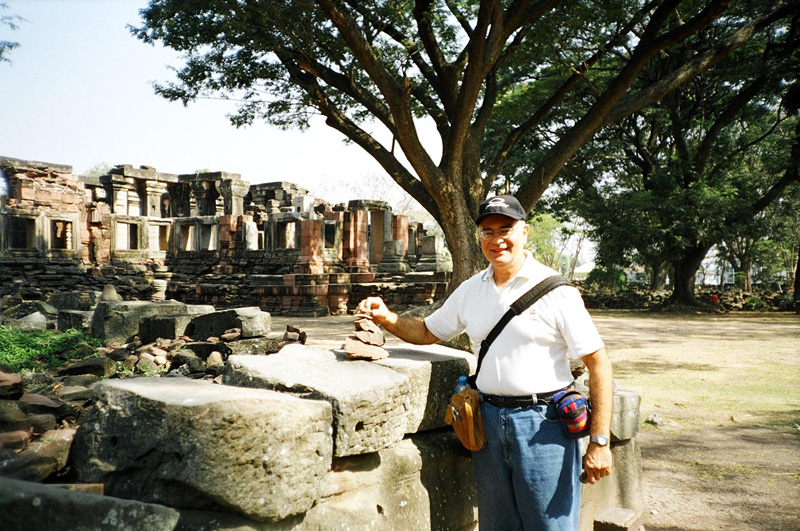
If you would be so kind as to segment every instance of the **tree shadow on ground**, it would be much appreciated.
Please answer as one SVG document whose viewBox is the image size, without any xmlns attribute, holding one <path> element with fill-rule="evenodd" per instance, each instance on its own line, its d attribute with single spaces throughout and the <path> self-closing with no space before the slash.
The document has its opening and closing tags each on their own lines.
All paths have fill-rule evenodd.
<svg viewBox="0 0 800 531">
<path fill-rule="evenodd" d="M 681 503 L 665 504 L 674 513 L 650 516 L 646 526 L 648 531 L 704 531 L 711 528 L 708 522 L 714 522 L 713 529 L 745 529 L 761 531 L 800 529 L 800 515 L 796 508 L 796 498 L 800 488 L 800 476 L 798 472 L 798 450 L 800 446 L 800 435 L 794 427 L 800 419 L 800 408 L 791 408 L 758 420 L 753 424 L 716 424 L 710 429 L 699 431 L 671 431 L 649 430 L 639 435 L 647 441 L 642 444 L 643 469 L 645 482 L 664 481 L 674 485 L 679 484 Z M 662 496 L 670 496 L 671 490 L 658 489 Z"/>
<path fill-rule="evenodd" d="M 713 371 L 718 369 L 718 366 L 710 364 L 679 362 L 668 362 L 659 357 L 651 356 L 646 356 L 635 361 L 627 360 L 614 360 L 614 374 L 620 378 L 629 377 L 645 374 L 662 374 L 669 371 L 676 371 L 680 370 L 693 371 Z"/>
</svg>

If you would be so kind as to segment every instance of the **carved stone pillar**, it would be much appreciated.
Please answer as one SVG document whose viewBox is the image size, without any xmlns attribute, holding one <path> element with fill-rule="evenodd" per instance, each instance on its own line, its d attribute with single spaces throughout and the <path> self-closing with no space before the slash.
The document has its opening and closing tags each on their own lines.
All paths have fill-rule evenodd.
<svg viewBox="0 0 800 531">
<path fill-rule="evenodd" d="M 422 247 L 422 255 L 414 270 L 417 271 L 452 271 L 452 265 L 446 259 L 444 252 L 444 243 L 441 237 L 434 235 L 430 235 L 423 238 Z"/>
<path fill-rule="evenodd" d="M 384 242 L 384 247 L 382 259 L 378 267 L 378 272 L 395 273 L 405 273 L 410 271 L 410 266 L 403 256 L 403 242 L 399 240 L 388 240 Z"/>
<path fill-rule="evenodd" d="M 345 213 L 342 243 L 343 251 L 343 256 L 346 271 L 354 273 L 365 273 L 370 271 L 369 252 L 369 248 L 367 235 L 368 231 L 368 211 L 357 210 Z"/>
<path fill-rule="evenodd" d="M 167 183 L 159 181 L 149 180 L 145 182 L 145 202 L 142 206 L 142 214 L 151 217 L 162 217 L 162 211 L 161 206 L 162 202 L 162 198 L 167 191 Z"/>
<path fill-rule="evenodd" d="M 172 217 L 191 217 L 191 196 L 189 183 L 182 182 L 168 187 L 170 202 L 170 212 L 167 214 Z"/>
<path fill-rule="evenodd" d="M 249 184 L 241 180 L 237 174 L 228 174 L 228 177 L 220 182 L 220 192 L 223 198 L 224 215 L 244 215 L 244 198 L 247 194 L 249 190 Z"/>
<path fill-rule="evenodd" d="M 101 182 L 106 190 L 108 197 L 108 201 L 112 209 L 112 213 L 123 215 L 140 215 L 139 210 L 140 202 L 135 187 L 133 178 L 129 178 L 119 175 L 106 175 L 101 178 Z M 134 206 L 131 206 L 132 202 Z"/>
<path fill-rule="evenodd" d="M 408 237 L 408 216 L 402 215 L 393 215 L 391 218 L 392 235 L 391 239 L 403 242 L 402 256 L 406 259 L 408 258 L 408 250 L 409 246 Z"/>
<path fill-rule="evenodd" d="M 322 222 L 318 220 L 303 220 L 299 222 L 301 234 L 301 245 L 298 259 L 294 266 L 293 271 L 300 274 L 322 274 L 324 271 L 324 261 L 322 255 L 323 243 Z"/>
<path fill-rule="evenodd" d="M 192 217 L 212 215 L 207 213 L 208 182 L 194 181 L 190 183 L 191 196 L 193 201 L 193 207 L 191 213 Z"/>
</svg>

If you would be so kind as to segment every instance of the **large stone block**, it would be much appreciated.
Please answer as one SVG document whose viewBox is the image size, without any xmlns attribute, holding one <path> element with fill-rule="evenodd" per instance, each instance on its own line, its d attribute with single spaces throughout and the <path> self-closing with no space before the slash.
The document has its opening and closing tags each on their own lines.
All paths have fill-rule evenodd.
<svg viewBox="0 0 800 531">
<path fill-rule="evenodd" d="M 324 401 L 302 400 L 289 395 L 260 390 L 222 386 L 203 381 L 176 379 L 143 378 L 100 382 L 93 387 L 96 393 L 95 405 L 78 431 L 74 451 L 74 466 L 81 481 L 104 483 L 108 494 L 149 502 L 156 501 L 176 507 L 219 510 L 236 512 L 257 520 L 279 520 L 310 509 L 318 498 L 320 480 L 330 468 L 332 446 L 330 405 Z"/>
<path fill-rule="evenodd" d="M 641 451 L 638 440 L 634 438 L 619 442 L 614 442 L 611 447 L 614 465 L 610 475 L 593 485 L 587 484 L 582 485 L 582 498 L 579 531 L 592 531 L 594 522 L 597 517 L 611 507 L 622 507 L 636 511 L 643 510 L 643 480 Z"/>
<path fill-rule="evenodd" d="M 46 330 L 48 327 L 48 317 L 43 313 L 37 312 L 25 316 L 19 319 L 11 319 L 5 322 L 5 326 L 25 331 L 35 331 Z"/>
<path fill-rule="evenodd" d="M 412 436 L 391 447 L 375 453 L 335 459 L 332 470 L 322 481 L 322 496 L 317 504 L 301 517 L 291 517 L 276 523 L 264 524 L 238 516 L 219 513 L 182 510 L 178 530 L 183 531 L 316 531 L 329 529 L 443 531 L 475 529 L 477 517 L 477 498 L 472 463 L 451 431 L 438 431 Z"/>
<path fill-rule="evenodd" d="M 202 359 L 206 360 L 212 352 L 217 351 L 226 359 L 232 355 L 265 355 L 277 352 L 285 342 L 282 336 L 273 336 L 271 337 L 261 337 L 239 340 L 228 342 L 211 342 L 199 341 L 187 343 L 183 348 L 193 352 Z"/>
<path fill-rule="evenodd" d="M 391 369 L 368 362 L 348 360 L 331 352 L 292 343 L 271 356 L 231 356 L 228 360 L 223 378 L 226 384 L 276 390 L 295 394 L 307 398 L 329 401 L 333 409 L 334 456 L 344 456 L 373 452 L 397 443 L 406 431 L 409 402 L 409 382 L 407 377 Z"/>
<path fill-rule="evenodd" d="M 180 515 L 176 510 L 163 506 L 99 495 L 83 493 L 47 485 L 4 478 L 0 478 L 0 511 L 3 531 L 17 531 L 46 530 L 51 531 L 106 530 L 170 531 L 176 528 Z"/>
<path fill-rule="evenodd" d="M 640 409 L 641 397 L 637 393 L 623 390 L 617 390 L 614 395 L 614 405 L 611 429 L 612 441 L 622 441 L 634 438 L 638 433 L 640 426 Z"/>
<path fill-rule="evenodd" d="M 16 319 L 20 320 L 32 314 L 40 313 L 48 319 L 53 319 L 57 317 L 58 311 L 57 309 L 48 303 L 42 301 L 34 300 L 32 301 L 25 301 L 9 308 L 5 308 L 3 311 L 3 315 L 8 319 L 12 320 Z"/>
<path fill-rule="evenodd" d="M 451 431 L 415 435 L 375 454 L 356 456 L 335 460 L 333 471 L 324 480 L 322 499 L 303 519 L 304 529 L 331 529 L 330 522 L 336 522 L 336 528 L 399 530 L 453 530 L 465 528 L 477 520 L 477 496 L 472 464 Z"/>
<path fill-rule="evenodd" d="M 63 331 L 73 329 L 89 333 L 91 332 L 91 324 L 94 311 L 66 310 L 61 310 L 58 315 L 57 326 L 58 330 Z"/>
<path fill-rule="evenodd" d="M 170 315 L 166 316 L 152 316 L 143 318 L 139 325 L 139 337 L 144 344 L 155 342 L 158 338 L 167 339 L 176 339 L 185 333 L 186 328 L 195 316 L 191 315 Z"/>
<path fill-rule="evenodd" d="M 227 310 L 219 311 L 196 317 L 186 329 L 186 334 L 196 340 L 204 340 L 210 337 L 219 337 L 227 330 L 235 328 L 241 329 L 243 338 L 248 338 L 268 336 L 271 330 L 271 317 L 269 313 L 261 311 L 259 307 L 244 307 Z"/>
<path fill-rule="evenodd" d="M 69 310 L 86 310 L 85 305 L 94 306 L 97 302 L 102 292 L 98 291 L 72 291 L 68 292 L 53 293 L 47 302 L 60 311 Z"/>
<path fill-rule="evenodd" d="M 106 339 L 115 339 L 124 342 L 128 341 L 139 332 L 139 324 L 144 318 L 154 316 L 179 315 L 195 315 L 214 311 L 213 306 L 201 305 L 188 305 L 172 300 L 155 302 L 139 301 L 102 301 L 98 303 L 92 319 L 91 336 Z"/>
<path fill-rule="evenodd" d="M 389 357 L 374 363 L 388 367 L 408 377 L 410 386 L 409 396 L 410 407 L 407 419 L 406 433 L 411 433 L 445 427 L 444 414 L 459 376 L 471 374 L 476 366 L 475 356 L 469 353 L 439 345 L 415 346 L 406 344 L 401 346 L 389 346 L 385 347 L 389 353 Z"/>
</svg>

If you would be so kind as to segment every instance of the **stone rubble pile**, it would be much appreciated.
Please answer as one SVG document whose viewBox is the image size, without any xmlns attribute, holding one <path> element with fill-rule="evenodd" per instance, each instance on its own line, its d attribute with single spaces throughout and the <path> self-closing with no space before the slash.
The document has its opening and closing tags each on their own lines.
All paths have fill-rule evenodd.
<svg viewBox="0 0 800 531">
<path fill-rule="evenodd" d="M 94 403 L 93 384 L 99 381 L 140 376 L 159 376 L 221 382 L 225 363 L 230 355 L 264 355 L 276 352 L 288 344 L 305 342 L 307 333 L 290 325 L 284 335 L 271 334 L 268 314 L 248 308 L 209 313 L 210 318 L 189 320 L 193 337 L 183 334 L 173 339 L 158 337 L 145 345 L 137 334 L 128 344 L 112 338 L 96 349 L 88 347 L 70 353 L 82 357 L 42 373 L 13 374 L 0 368 L 0 476 L 31 481 L 53 481 L 62 477 L 69 479 L 74 475 L 66 464 L 76 430 Z M 151 323 L 142 321 L 144 334 L 149 334 Z M 238 323 L 238 327 L 224 328 L 232 323 Z"/>
<path fill-rule="evenodd" d="M 698 286 L 695 295 L 698 301 L 707 305 L 710 311 L 792 311 L 794 307 L 791 291 L 774 291 L 762 288 L 755 288 L 750 293 L 728 288 L 721 290 L 706 286 Z M 665 308 L 672 292 L 667 290 L 651 291 L 634 287 L 615 293 L 611 293 L 595 289 L 580 282 L 575 282 L 582 294 L 586 307 L 590 309 L 649 309 L 654 310 Z M 711 305 L 711 297 L 714 292 L 718 294 L 721 305 Z"/>
</svg>

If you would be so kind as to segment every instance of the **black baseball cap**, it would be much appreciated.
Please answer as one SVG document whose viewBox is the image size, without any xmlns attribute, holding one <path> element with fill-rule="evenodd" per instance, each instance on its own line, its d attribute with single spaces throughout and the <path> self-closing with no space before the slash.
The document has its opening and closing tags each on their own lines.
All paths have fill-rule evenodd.
<svg viewBox="0 0 800 531">
<path fill-rule="evenodd" d="M 500 195 L 489 198 L 482 202 L 479 208 L 478 216 L 474 222 L 478 224 L 486 217 L 494 214 L 503 215 L 516 220 L 523 220 L 527 218 L 526 213 L 516 198 L 510 195 Z"/>
</svg>

